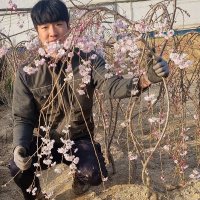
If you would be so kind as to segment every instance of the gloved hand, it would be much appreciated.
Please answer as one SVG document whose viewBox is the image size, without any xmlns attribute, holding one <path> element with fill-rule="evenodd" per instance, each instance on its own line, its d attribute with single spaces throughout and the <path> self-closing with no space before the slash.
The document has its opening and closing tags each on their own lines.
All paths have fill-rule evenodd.
<svg viewBox="0 0 200 200">
<path fill-rule="evenodd" d="M 17 146 L 14 150 L 14 161 L 18 168 L 22 170 L 23 171 L 29 169 L 31 165 L 32 161 L 31 157 L 26 155 L 28 154 L 27 153 L 25 148 L 21 146 Z"/>
<path fill-rule="evenodd" d="M 157 83 L 162 81 L 162 77 L 168 77 L 169 73 L 169 69 L 168 64 L 166 61 L 161 58 L 156 58 L 157 62 L 154 66 L 152 56 L 148 56 L 147 63 L 148 67 L 147 74 L 148 78 L 151 83 Z"/>
</svg>

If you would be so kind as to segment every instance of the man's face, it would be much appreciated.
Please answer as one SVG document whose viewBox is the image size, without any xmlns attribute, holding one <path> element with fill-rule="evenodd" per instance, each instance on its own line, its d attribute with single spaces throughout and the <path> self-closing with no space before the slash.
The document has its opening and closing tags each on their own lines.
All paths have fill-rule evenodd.
<svg viewBox="0 0 200 200">
<path fill-rule="evenodd" d="M 53 42 L 60 41 L 62 43 L 64 42 L 66 38 L 66 34 L 68 30 L 69 29 L 66 21 L 59 21 L 57 22 L 49 23 L 41 25 L 38 25 L 37 28 L 38 36 L 42 44 Z"/>
</svg>

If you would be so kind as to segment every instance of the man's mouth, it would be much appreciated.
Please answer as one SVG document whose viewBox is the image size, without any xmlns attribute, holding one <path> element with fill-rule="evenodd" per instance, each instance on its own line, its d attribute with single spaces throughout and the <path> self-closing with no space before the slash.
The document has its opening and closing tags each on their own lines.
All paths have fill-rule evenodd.
<svg viewBox="0 0 200 200">
<path fill-rule="evenodd" d="M 54 43 L 58 41 L 59 43 L 59 40 L 57 39 L 53 40 L 47 42 L 49 43 Z"/>
</svg>

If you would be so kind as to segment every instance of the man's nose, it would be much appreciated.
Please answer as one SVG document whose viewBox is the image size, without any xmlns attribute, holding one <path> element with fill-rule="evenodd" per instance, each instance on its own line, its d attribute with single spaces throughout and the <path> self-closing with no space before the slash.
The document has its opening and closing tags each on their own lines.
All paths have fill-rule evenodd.
<svg viewBox="0 0 200 200">
<path fill-rule="evenodd" d="M 55 26 L 53 26 L 53 25 L 49 27 L 49 36 L 52 37 L 57 37 L 58 34 L 57 33 Z"/>
</svg>

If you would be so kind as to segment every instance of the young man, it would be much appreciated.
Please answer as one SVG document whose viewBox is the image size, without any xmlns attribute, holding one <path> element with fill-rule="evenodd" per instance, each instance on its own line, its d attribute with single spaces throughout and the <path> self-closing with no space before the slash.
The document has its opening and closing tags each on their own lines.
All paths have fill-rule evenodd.
<svg viewBox="0 0 200 200">
<path fill-rule="evenodd" d="M 48 168 L 49 164 L 44 163 L 45 155 L 38 157 L 38 153 L 42 150 L 41 145 L 45 141 L 40 138 L 42 137 L 48 138 L 56 140 L 51 150 L 51 163 L 56 162 L 56 164 L 63 162 L 68 165 L 72 162 L 63 158 L 63 155 L 57 150 L 63 146 L 60 137 L 74 141 L 71 151 L 74 156 L 80 158 L 74 176 L 74 181 L 72 187 L 76 194 L 81 194 L 87 191 L 90 185 L 99 185 L 102 181 L 102 177 L 107 177 L 107 173 L 100 145 L 93 140 L 93 136 L 94 126 L 92 108 L 93 104 L 93 95 L 96 88 L 103 91 L 106 96 L 110 98 L 121 98 L 130 97 L 132 90 L 137 95 L 152 83 L 162 81 L 162 77 L 167 77 L 169 73 L 168 65 L 162 58 L 156 65 L 150 66 L 147 73 L 141 76 L 128 79 L 124 79 L 118 76 L 114 76 L 108 79 L 103 78 L 107 72 L 104 59 L 98 55 L 90 62 L 90 80 L 84 88 L 85 94 L 81 95 L 75 90 L 80 86 L 81 77 L 79 73 L 82 62 L 87 61 L 95 52 L 85 53 L 78 50 L 74 50 L 70 65 L 71 64 L 73 75 L 72 84 L 64 81 L 66 71 L 69 67 L 69 60 L 58 59 L 54 53 L 50 54 L 48 58 L 44 57 L 45 61 L 38 69 L 36 73 L 30 75 L 24 72 L 23 67 L 19 67 L 14 84 L 13 106 L 14 128 L 13 133 L 14 157 L 10 164 L 10 170 L 15 182 L 21 189 L 25 199 L 29 200 L 46 198 L 42 195 L 38 177 L 35 174 L 37 166 L 32 164 L 39 162 L 40 166 L 39 170 Z M 46 43 L 57 42 L 63 43 L 66 38 L 66 34 L 69 30 L 69 14 L 66 6 L 61 0 L 41 0 L 32 8 L 31 15 L 33 23 L 41 43 L 45 50 Z M 38 127 L 43 127 L 48 125 L 51 128 L 45 134 L 42 130 L 38 131 Z M 49 67 L 52 63 L 52 61 L 56 61 L 56 68 Z M 38 190 L 30 192 L 35 186 Z M 33 135 L 36 129 L 37 136 Z M 66 124 L 67 130 L 63 131 Z"/>
</svg>

